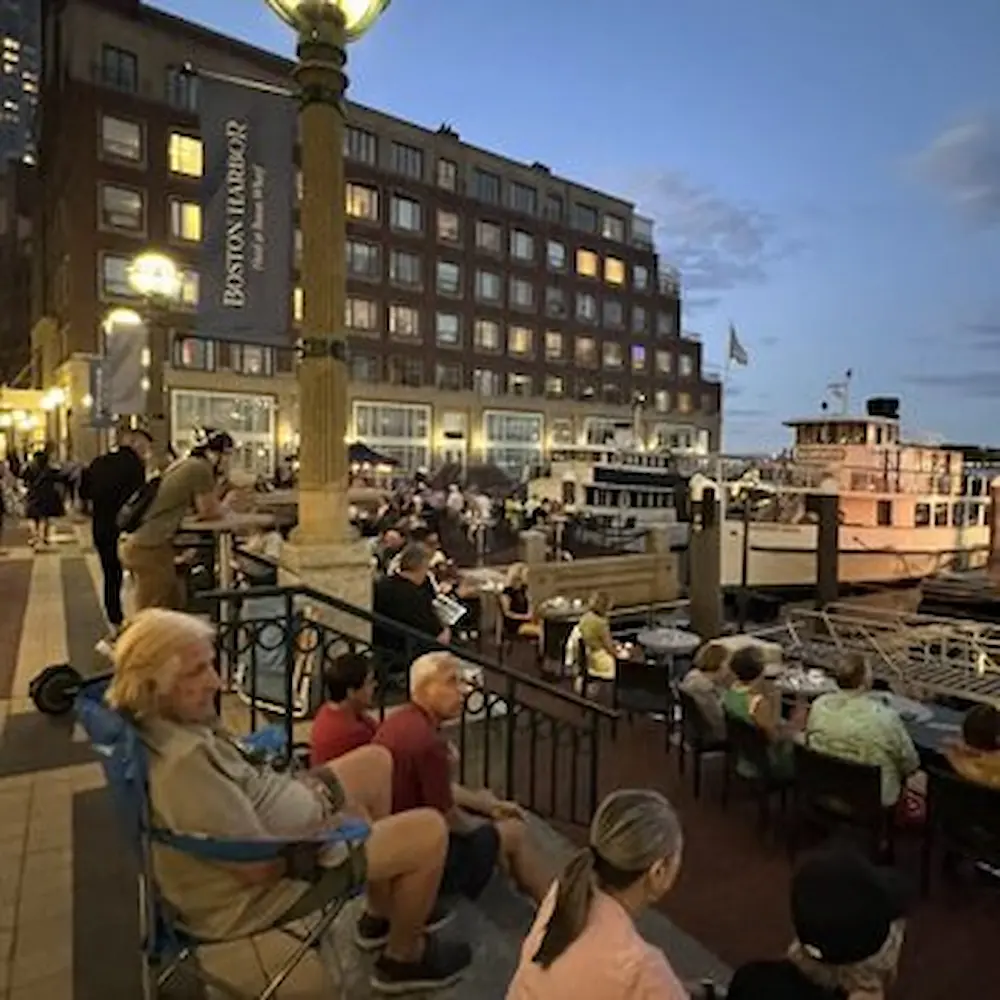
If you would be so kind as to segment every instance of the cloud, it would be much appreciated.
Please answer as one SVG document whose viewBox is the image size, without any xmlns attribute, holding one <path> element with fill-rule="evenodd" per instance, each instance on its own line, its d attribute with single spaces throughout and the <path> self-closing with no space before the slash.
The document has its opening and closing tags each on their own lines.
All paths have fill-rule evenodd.
<svg viewBox="0 0 1000 1000">
<path fill-rule="evenodd" d="M 759 208 L 731 201 L 709 188 L 695 184 L 681 173 L 668 171 L 647 178 L 633 188 L 641 212 L 651 215 L 657 223 L 657 243 L 665 261 L 678 268 L 682 275 L 687 308 L 708 308 L 719 304 L 721 294 L 742 286 L 765 284 L 771 266 L 801 249 L 800 245 L 782 235 L 777 219 Z"/>
<path fill-rule="evenodd" d="M 913 374 L 905 377 L 905 381 L 911 385 L 935 391 L 949 392 L 967 399 L 996 399 L 997 387 L 1000 383 L 1000 371 L 980 371 L 958 373 Z"/>
<path fill-rule="evenodd" d="M 765 408 L 741 407 L 724 407 L 722 415 L 726 418 L 732 418 L 750 420 L 760 420 L 773 415 L 772 411 Z M 728 391 L 727 396 L 732 395 Z"/>
<path fill-rule="evenodd" d="M 984 228 L 1000 227 L 1000 115 L 986 113 L 964 119 L 950 126 L 933 139 L 927 147 L 910 160 L 917 177 L 939 190 L 947 202 L 971 223 Z"/>
<path fill-rule="evenodd" d="M 961 329 L 967 347 L 974 350 L 987 351 L 1000 351 L 1000 322 L 986 322 L 965 323 Z"/>
</svg>

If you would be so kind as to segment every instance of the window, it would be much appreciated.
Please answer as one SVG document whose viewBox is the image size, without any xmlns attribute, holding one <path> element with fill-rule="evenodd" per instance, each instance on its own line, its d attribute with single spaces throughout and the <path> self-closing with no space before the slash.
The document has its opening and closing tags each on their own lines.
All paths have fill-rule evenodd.
<svg viewBox="0 0 1000 1000">
<path fill-rule="evenodd" d="M 598 358 L 596 340 L 592 337 L 585 336 L 576 338 L 575 347 L 575 362 L 577 366 L 587 368 L 592 368 L 596 367 Z"/>
<path fill-rule="evenodd" d="M 577 293 L 576 298 L 576 316 L 578 320 L 592 323 L 596 321 L 597 315 L 597 302 L 593 295 L 586 293 Z"/>
<path fill-rule="evenodd" d="M 172 363 L 174 367 L 205 371 L 214 370 L 214 342 L 205 339 L 193 337 L 177 338 L 174 343 Z M 185 393 L 184 389 L 177 392 Z"/>
<path fill-rule="evenodd" d="M 549 193 L 546 195 L 544 216 L 547 220 L 557 222 L 563 222 L 565 211 L 565 204 L 562 196 L 555 193 Z"/>
<path fill-rule="evenodd" d="M 647 319 L 646 310 L 640 306 L 633 306 L 632 315 L 632 326 L 631 328 L 634 333 L 645 333 L 647 329 Z"/>
<path fill-rule="evenodd" d="M 581 248 L 577 250 L 576 257 L 576 270 L 579 275 L 587 277 L 595 277 L 598 275 L 599 261 L 597 254 L 592 251 Z"/>
<path fill-rule="evenodd" d="M 545 359 L 551 361 L 559 361 L 564 360 L 564 346 L 562 333 L 557 331 L 547 331 L 545 334 Z"/>
<path fill-rule="evenodd" d="M 200 275 L 198 271 L 190 269 L 183 269 L 180 273 L 180 304 L 186 308 L 194 308 L 198 305 L 200 293 Z"/>
<path fill-rule="evenodd" d="M 632 344 L 630 351 L 630 362 L 631 370 L 635 373 L 643 373 L 646 369 L 646 361 L 647 355 L 645 346 L 637 344 Z"/>
<path fill-rule="evenodd" d="M 581 400 L 592 400 L 596 394 L 596 390 L 593 382 L 588 379 L 580 379 L 577 383 L 577 398 Z"/>
<path fill-rule="evenodd" d="M 274 474 L 277 402 L 273 396 L 265 395 L 174 389 L 170 391 L 172 444 L 179 453 L 189 447 L 196 428 L 213 427 L 226 431 L 234 437 L 236 444 L 232 462 L 234 470 L 247 474 L 250 480 L 260 475 L 270 477 Z M 187 338 L 182 342 L 185 350 L 189 345 L 207 362 L 206 367 L 211 369 L 215 345 L 209 341 L 199 343 L 193 338 Z M 264 360 L 262 355 L 257 355 L 263 365 L 271 365 L 273 359 Z M 243 367 L 241 356 L 236 363 Z"/>
<path fill-rule="evenodd" d="M 176 132 L 171 132 L 168 141 L 168 162 L 170 173 L 199 179 L 203 174 L 204 166 L 204 151 L 202 141 L 195 137 Z"/>
<path fill-rule="evenodd" d="M 510 182 L 507 188 L 507 206 L 514 211 L 527 215 L 533 216 L 537 215 L 538 197 L 536 188 L 516 182 Z"/>
<path fill-rule="evenodd" d="M 562 317 L 566 315 L 566 304 L 565 295 L 562 289 L 552 286 L 547 286 L 545 292 L 545 309 L 546 315 L 553 317 Z"/>
<path fill-rule="evenodd" d="M 881 527 L 887 527 L 892 525 L 892 512 L 893 506 L 892 501 L 886 500 L 879 500 L 876 505 L 877 525 Z"/>
<path fill-rule="evenodd" d="M 511 325 L 508 330 L 508 354 L 517 357 L 534 357 L 534 337 L 532 329 L 519 325 Z"/>
<path fill-rule="evenodd" d="M 462 346 L 461 327 L 461 318 L 458 314 L 437 311 L 435 319 L 435 333 L 437 345 L 442 347 L 457 348 Z"/>
<path fill-rule="evenodd" d="M 624 219 L 612 214 L 604 214 L 602 222 L 602 235 L 605 239 L 620 243 L 624 243 L 626 238 L 626 224 Z"/>
<path fill-rule="evenodd" d="M 512 276 L 509 283 L 510 289 L 510 305 L 514 308 L 529 310 L 534 310 L 535 306 L 534 287 L 530 282 Z"/>
<path fill-rule="evenodd" d="M 406 340 L 420 340 L 420 327 L 418 310 L 412 307 L 400 305 L 390 305 L 388 314 L 390 335 L 395 339 Z"/>
<path fill-rule="evenodd" d="M 457 213 L 438 208 L 437 213 L 437 237 L 439 241 L 456 244 L 461 242 L 460 218 Z"/>
<path fill-rule="evenodd" d="M 681 378 L 689 378 L 693 376 L 695 367 L 693 358 L 687 354 L 681 354 L 679 360 L 679 374 Z"/>
<path fill-rule="evenodd" d="M 480 220 L 476 222 L 476 248 L 495 254 L 501 254 L 503 246 L 502 240 L 503 236 L 502 227 L 495 223 Z"/>
<path fill-rule="evenodd" d="M 647 290 L 649 286 L 650 276 L 649 270 L 646 266 L 635 264 L 632 272 L 633 278 L 632 284 L 634 289 L 639 290 Z"/>
<path fill-rule="evenodd" d="M 419 232 L 423 229 L 422 216 L 422 207 L 420 203 L 414 200 L 394 194 L 391 200 L 390 222 L 393 229 L 409 232 Z"/>
<path fill-rule="evenodd" d="M 565 270 L 567 262 L 567 254 L 565 244 L 550 239 L 547 243 L 547 265 L 549 269 L 558 271 Z"/>
<path fill-rule="evenodd" d="M 345 312 L 345 324 L 348 330 L 355 332 L 369 333 L 378 332 L 380 327 L 380 309 L 379 304 L 372 300 L 355 297 L 348 297 Z"/>
<path fill-rule="evenodd" d="M 546 397 L 555 399 L 562 398 L 565 393 L 565 382 L 563 377 L 556 375 L 545 375 L 544 390 Z"/>
<path fill-rule="evenodd" d="M 613 341 L 605 341 L 603 344 L 602 357 L 603 367 L 611 369 L 620 369 L 624 363 L 624 350 L 620 343 Z"/>
<path fill-rule="evenodd" d="M 692 410 L 692 398 L 690 393 L 686 392 L 680 392 L 678 395 L 678 409 L 681 414 L 690 414 Z"/>
<path fill-rule="evenodd" d="M 396 142 L 392 142 L 390 148 L 390 170 L 403 176 L 422 181 L 424 172 L 424 155 L 422 149 Z"/>
<path fill-rule="evenodd" d="M 654 408 L 656 412 L 667 413 L 671 411 L 671 399 L 669 390 L 658 390 L 654 392 Z"/>
<path fill-rule="evenodd" d="M 492 370 L 476 368 L 473 372 L 473 380 L 472 378 L 473 391 L 482 396 L 496 396 L 501 394 L 503 386 L 500 375 Z"/>
<path fill-rule="evenodd" d="M 624 390 L 619 384 L 612 382 L 604 382 L 601 387 L 601 395 L 604 402 L 616 406 L 624 404 Z"/>
<path fill-rule="evenodd" d="M 106 184 L 101 184 L 100 203 L 101 210 L 100 221 L 101 227 L 140 233 L 145 230 L 145 208 L 143 195 L 140 191 Z"/>
<path fill-rule="evenodd" d="M 351 381 L 371 384 L 381 382 L 381 366 L 379 357 L 368 355 L 351 353 L 350 361 L 349 377 Z"/>
<path fill-rule="evenodd" d="M 187 242 L 199 242 L 202 238 L 202 220 L 201 205 L 197 202 L 189 201 L 171 197 L 168 201 L 170 234 L 171 238 Z"/>
<path fill-rule="evenodd" d="M 519 230 L 511 230 L 510 235 L 510 254 L 512 258 L 522 261 L 529 262 L 533 261 L 535 256 L 534 239 L 530 234 Z"/>
<path fill-rule="evenodd" d="M 135 53 L 106 44 L 102 46 L 101 79 L 104 86 L 131 93 L 138 92 L 138 61 Z"/>
<path fill-rule="evenodd" d="M 129 258 L 110 254 L 104 256 L 101 263 L 101 292 L 103 298 L 134 298 L 135 294 L 128 279 Z"/>
<path fill-rule="evenodd" d="M 363 440 L 376 451 L 397 461 L 401 470 L 412 471 L 430 464 L 431 424 L 429 406 L 421 404 L 398 404 L 378 403 L 358 400 L 353 403 L 353 438 Z"/>
<path fill-rule="evenodd" d="M 607 283 L 619 286 L 623 285 L 625 281 L 625 266 L 622 260 L 612 257 L 607 257 L 605 261 L 604 275 Z"/>
<path fill-rule="evenodd" d="M 457 164 L 453 161 L 442 158 L 437 159 L 436 182 L 438 187 L 453 192 L 457 191 L 457 181 L 458 171 Z"/>
<path fill-rule="evenodd" d="M 672 356 L 670 352 L 662 350 L 656 350 L 654 356 L 654 366 L 656 374 L 670 375 L 673 369 Z"/>
<path fill-rule="evenodd" d="M 292 294 L 292 314 L 294 323 L 301 323 L 303 318 L 304 310 L 304 293 L 302 287 L 294 287 Z"/>
<path fill-rule="evenodd" d="M 935 526 L 948 526 L 949 520 L 949 505 L 946 503 L 937 503 L 934 508 L 934 522 Z"/>
<path fill-rule="evenodd" d="M 132 163 L 143 163 L 145 156 L 143 127 L 138 123 L 104 115 L 101 124 L 101 148 L 104 156 Z"/>
<path fill-rule="evenodd" d="M 398 357 L 388 358 L 387 372 L 389 384 L 418 388 L 422 386 L 424 381 L 424 366 L 422 358 Z"/>
<path fill-rule="evenodd" d="M 477 299 L 481 301 L 497 302 L 501 301 L 502 291 L 501 276 L 492 272 L 477 270 L 475 284 L 475 294 Z"/>
<path fill-rule="evenodd" d="M 378 245 L 356 240 L 348 240 L 346 246 L 346 262 L 348 275 L 353 277 L 371 280 L 381 280 L 382 276 L 380 248 Z"/>
<path fill-rule="evenodd" d="M 461 283 L 461 267 L 456 263 L 438 260 L 436 264 L 436 289 L 438 294 L 455 296 L 459 296 L 462 292 Z"/>
<path fill-rule="evenodd" d="M 360 128 L 348 126 L 345 132 L 344 141 L 344 155 L 350 159 L 373 166 L 377 165 L 378 155 L 378 141 L 377 136 L 370 132 Z"/>
<path fill-rule="evenodd" d="M 489 464 L 497 465 L 519 481 L 525 472 L 541 462 L 543 446 L 543 418 L 540 414 L 494 410 L 486 410 L 483 419 L 483 436 L 485 448 L 485 461 Z M 530 379 L 526 376 L 513 376 L 508 379 L 508 387 L 513 395 L 530 395 Z"/>
<path fill-rule="evenodd" d="M 398 285 L 409 287 L 418 287 L 422 285 L 422 262 L 420 257 L 416 254 L 398 250 L 392 250 L 390 254 L 390 281 Z"/>
<path fill-rule="evenodd" d="M 598 233 L 598 213 L 595 208 L 577 203 L 574 203 L 573 208 L 572 223 L 573 227 L 584 232 L 591 233 Z"/>
<path fill-rule="evenodd" d="M 462 364 L 455 362 L 440 362 L 436 364 L 435 381 L 437 389 L 448 391 L 461 391 L 465 388 Z"/>
<path fill-rule="evenodd" d="M 474 169 L 472 175 L 472 197 L 477 200 L 489 204 L 500 204 L 501 180 L 499 176 L 490 172 L 479 169 Z"/>
<path fill-rule="evenodd" d="M 915 526 L 920 527 L 929 526 L 931 522 L 931 509 L 929 504 L 923 503 L 917 503 L 914 509 L 914 522 Z"/>
<path fill-rule="evenodd" d="M 623 326 L 624 320 L 624 308 L 621 302 L 616 299 L 608 299 L 603 302 L 603 321 L 605 326 L 616 328 Z"/>
<path fill-rule="evenodd" d="M 507 376 L 507 391 L 509 395 L 525 397 L 533 395 L 533 378 L 529 375 L 517 373 L 509 373 Z"/>
<path fill-rule="evenodd" d="M 347 215 L 352 218 L 376 222 L 380 219 L 379 190 L 369 186 L 348 182 L 346 186 L 346 198 L 345 205 Z"/>
<path fill-rule="evenodd" d="M 199 79 L 195 74 L 182 67 L 173 66 L 167 68 L 165 83 L 165 95 L 167 103 L 172 107 L 179 110 L 194 113 L 198 111 Z"/>
<path fill-rule="evenodd" d="M 474 348 L 478 351 L 484 352 L 499 353 L 502 348 L 500 324 L 492 320 L 477 319 L 474 326 Z"/>
</svg>

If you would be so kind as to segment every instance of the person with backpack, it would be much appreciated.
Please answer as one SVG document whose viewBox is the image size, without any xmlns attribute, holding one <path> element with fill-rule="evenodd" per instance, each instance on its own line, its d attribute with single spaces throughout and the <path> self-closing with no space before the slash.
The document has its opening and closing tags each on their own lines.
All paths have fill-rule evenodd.
<svg viewBox="0 0 1000 1000">
<path fill-rule="evenodd" d="M 147 482 L 147 463 L 151 454 L 152 438 L 144 429 L 129 429 L 119 435 L 117 448 L 96 458 L 82 473 L 80 484 L 80 499 L 91 511 L 93 544 L 99 558 L 104 579 L 103 603 L 111 632 L 109 642 L 114 640 L 124 621 L 122 602 L 123 569 L 118 554 L 118 544 L 121 531 L 118 525 L 118 516 L 126 504 Z"/>
<path fill-rule="evenodd" d="M 224 431 L 204 430 L 190 455 L 171 464 L 160 476 L 150 480 L 121 510 L 118 525 L 123 534 L 119 547 L 120 562 L 133 576 L 136 612 L 151 606 L 183 611 L 185 592 L 176 564 L 174 540 L 185 518 L 193 513 L 203 520 L 214 520 L 225 516 L 217 487 L 224 480 L 234 446 L 233 438 Z"/>
</svg>

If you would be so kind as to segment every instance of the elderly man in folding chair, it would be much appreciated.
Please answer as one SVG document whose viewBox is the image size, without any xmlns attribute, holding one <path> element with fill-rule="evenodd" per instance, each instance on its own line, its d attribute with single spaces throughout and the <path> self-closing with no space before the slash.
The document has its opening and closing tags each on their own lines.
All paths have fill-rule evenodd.
<svg viewBox="0 0 1000 1000">
<path fill-rule="evenodd" d="M 212 630 L 199 619 L 172 611 L 149 609 L 137 615 L 114 645 L 115 672 L 106 695 L 107 703 L 134 723 L 148 751 L 150 825 L 178 834 L 256 840 L 279 839 L 296 844 L 277 861 L 226 863 L 195 856 L 153 839 L 153 875 L 163 898 L 178 911 L 180 925 L 200 940 L 217 941 L 250 936 L 315 914 L 366 885 L 368 901 L 356 928 L 357 943 L 364 949 L 381 951 L 374 968 L 372 986 L 383 993 L 436 988 L 454 983 L 471 961 L 467 944 L 445 941 L 429 933 L 445 923 L 449 914 L 435 907 L 448 843 L 443 818 L 427 808 L 391 815 L 391 755 L 381 747 L 363 747 L 323 767 L 293 775 L 256 762 L 220 725 L 213 704 L 219 689 Z M 352 817 L 364 819 L 370 828 L 361 845 L 326 841 L 319 835 Z"/>
</svg>

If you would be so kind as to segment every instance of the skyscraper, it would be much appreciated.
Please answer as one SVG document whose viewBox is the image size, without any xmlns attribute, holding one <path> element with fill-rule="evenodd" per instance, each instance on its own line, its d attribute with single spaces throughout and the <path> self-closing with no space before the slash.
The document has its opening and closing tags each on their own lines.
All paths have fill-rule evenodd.
<svg viewBox="0 0 1000 1000">
<path fill-rule="evenodd" d="M 33 163 L 36 156 L 36 137 L 35 126 L 38 102 L 41 65 L 41 12 L 42 0 L 0 0 L 0 168 L 12 159 Z"/>
</svg>

